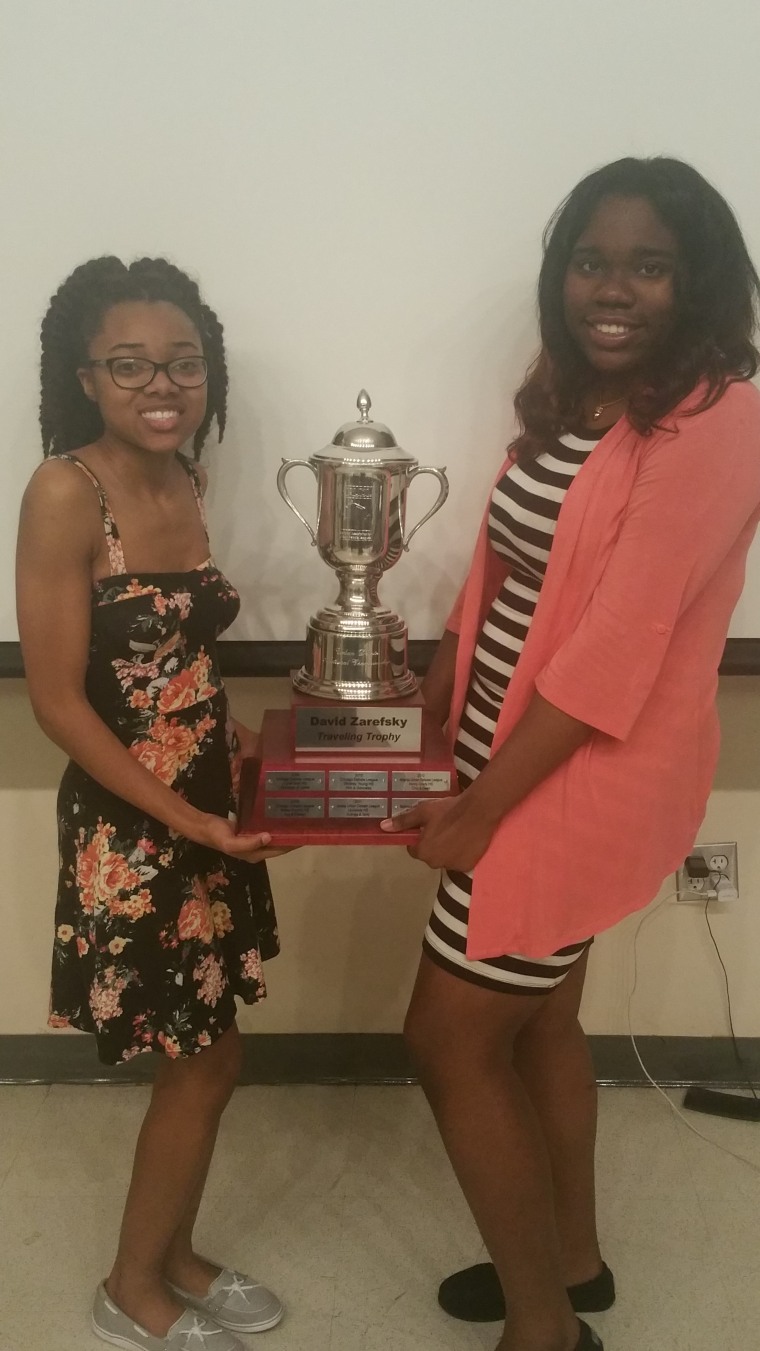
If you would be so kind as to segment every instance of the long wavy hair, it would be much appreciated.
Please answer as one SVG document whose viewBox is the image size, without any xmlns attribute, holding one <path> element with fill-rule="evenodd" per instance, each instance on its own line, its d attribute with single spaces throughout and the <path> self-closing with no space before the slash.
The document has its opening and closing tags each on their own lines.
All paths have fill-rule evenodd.
<svg viewBox="0 0 760 1351">
<path fill-rule="evenodd" d="M 675 323 L 664 347 L 659 348 L 650 369 L 643 370 L 628 400 L 627 415 L 636 429 L 645 435 L 703 380 L 706 393 L 693 413 L 715 404 L 732 381 L 749 379 L 757 373 L 760 356 L 754 343 L 760 282 L 732 210 L 714 187 L 691 166 L 672 158 L 639 159 L 627 157 L 596 170 L 579 183 L 555 212 L 543 235 L 544 255 L 537 288 L 541 349 L 514 399 L 520 432 L 510 448 L 519 461 L 533 459 L 578 422 L 584 398 L 598 379 L 569 333 L 564 317 L 563 286 L 573 249 L 601 201 L 611 196 L 646 198 L 665 225 L 673 231 L 678 243 Z"/>
<path fill-rule="evenodd" d="M 206 414 L 193 439 L 194 454 L 197 459 L 215 417 L 220 442 L 225 428 L 228 381 L 222 326 L 213 310 L 202 301 L 197 284 L 180 269 L 163 258 L 143 258 L 126 265 L 117 257 L 103 256 L 77 266 L 52 297 L 41 327 L 41 386 L 40 419 L 44 456 L 71 452 L 99 438 L 104 430 L 98 406 L 86 397 L 76 372 L 87 358 L 89 343 L 99 330 L 106 311 L 124 301 L 169 302 L 181 309 L 197 328 L 208 365 L 208 393 Z"/>
</svg>

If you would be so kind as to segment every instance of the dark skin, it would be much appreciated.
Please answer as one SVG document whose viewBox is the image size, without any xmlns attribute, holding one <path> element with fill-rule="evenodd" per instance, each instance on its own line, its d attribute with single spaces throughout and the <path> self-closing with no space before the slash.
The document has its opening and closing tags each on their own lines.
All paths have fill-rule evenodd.
<svg viewBox="0 0 760 1351">
<path fill-rule="evenodd" d="M 611 426 L 624 411 L 626 400 L 639 375 L 671 333 L 675 317 L 675 287 L 678 247 L 674 233 L 662 222 L 647 199 L 611 197 L 603 200 L 577 242 L 566 274 L 564 288 L 564 312 L 568 330 L 596 376 L 586 409 L 586 427 Z M 605 416 L 593 420 L 593 407 L 601 403 L 610 404 Z"/>
<path fill-rule="evenodd" d="M 445 1146 L 498 1275 L 509 1313 L 497 1351 L 576 1351 L 580 1330 L 565 1287 L 597 1278 L 603 1266 L 596 1226 L 595 1163 L 597 1100 L 594 1067 L 578 1017 L 587 960 L 585 954 L 551 993 L 528 995 L 487 988 L 456 977 L 423 954 L 405 1026 L 406 1039 Z M 645 200 L 610 198 L 601 203 L 578 240 L 566 273 L 563 291 L 567 327 L 588 363 L 589 389 L 580 428 L 608 429 L 625 412 L 626 400 L 669 331 L 675 316 L 676 241 Z M 409 852 L 432 868 L 471 871 L 490 845 L 495 830 L 508 812 L 595 735 L 592 727 L 568 716 L 535 693 L 526 711 L 476 780 L 457 798 L 424 805 L 382 824 L 385 830 L 419 829 L 419 840 Z M 445 632 L 423 686 L 427 706 L 443 725 L 449 717 L 458 644 L 457 634 Z M 505 905 L 511 900 L 505 877 Z"/>
<path fill-rule="evenodd" d="M 583 428 L 596 429 L 611 427 L 624 411 L 625 403 L 640 374 L 672 329 L 675 316 L 676 239 L 646 199 L 611 197 L 603 200 L 576 243 L 566 274 L 563 295 L 567 328 L 586 358 L 594 378 L 584 409 Z M 505 815 L 586 742 L 594 729 L 574 719 L 535 694 L 523 717 L 480 775 L 458 798 L 424 804 L 383 823 L 383 830 L 420 829 L 420 839 L 408 852 L 431 867 L 470 871 L 486 851 L 496 828 Z M 456 654 L 456 638 L 447 634 L 422 689 L 443 722 L 448 716 Z M 600 403 L 610 404 L 597 420 L 592 415 Z"/>
<path fill-rule="evenodd" d="M 269 835 L 238 835 L 228 819 L 198 810 L 141 765 L 93 710 L 85 694 L 93 582 L 111 573 L 97 494 L 78 468 L 54 459 L 41 466 L 27 488 L 22 509 L 18 548 L 18 614 L 29 692 L 37 719 L 46 734 L 99 783 L 187 838 L 252 862 L 274 856 Z M 167 1281 L 203 1296 L 222 1268 L 194 1252 L 193 1231 L 222 1114 L 239 1074 L 241 1044 L 235 1023 L 211 1047 L 187 1059 L 160 1059 L 149 1109 L 140 1132 L 116 1259 L 106 1284 L 116 1305 L 155 1336 L 163 1336 L 184 1310 Z M 165 371 L 157 372 L 148 387 L 136 390 L 118 388 L 106 368 L 84 365 L 78 374 L 86 395 L 98 404 L 105 427 L 100 439 L 76 452 L 103 485 L 119 525 L 127 566 L 135 572 L 190 571 L 208 560 L 208 544 L 187 473 L 177 461 L 177 453 L 193 436 L 206 413 L 207 387 L 178 388 Z M 202 352 L 201 338 L 187 314 L 170 303 L 129 302 L 109 308 L 89 348 L 90 359 L 134 354 L 160 363 Z M 236 723 L 244 754 L 257 734 Z"/>
<path fill-rule="evenodd" d="M 111 572 L 96 492 L 76 467 L 53 459 L 40 468 L 25 491 L 19 531 L 17 581 L 19 621 L 30 697 L 42 729 L 97 781 L 192 840 L 254 862 L 272 855 L 269 836 L 238 836 L 229 821 L 195 809 L 143 767 L 96 715 L 83 693 L 88 653 L 91 585 Z M 206 413 L 207 387 L 177 388 L 165 372 L 157 372 L 149 386 L 138 390 L 119 388 L 105 368 L 84 366 L 78 373 L 86 395 L 97 403 L 105 425 L 102 437 L 76 454 L 101 480 L 118 522 L 128 568 L 135 572 L 190 571 L 207 560 L 208 545 L 186 472 L 177 461 L 177 452 L 193 435 Z M 140 354 L 158 362 L 202 352 L 201 339 L 189 317 L 169 302 L 127 302 L 108 309 L 87 353 L 93 359 Z M 242 748 L 250 753 L 256 734 L 239 725 Z M 56 652 L 56 664 L 49 663 L 50 650 Z"/>
</svg>

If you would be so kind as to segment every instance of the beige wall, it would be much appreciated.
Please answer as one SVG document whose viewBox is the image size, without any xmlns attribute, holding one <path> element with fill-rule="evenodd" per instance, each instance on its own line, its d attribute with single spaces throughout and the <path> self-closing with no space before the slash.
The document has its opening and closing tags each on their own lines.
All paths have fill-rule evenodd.
<svg viewBox="0 0 760 1351">
<path fill-rule="evenodd" d="M 268 967 L 270 999 L 257 1009 L 241 1011 L 242 1029 L 268 1031 L 398 1031 L 416 966 L 420 937 L 434 893 L 434 876 L 399 849 L 301 851 L 271 865 L 284 953 Z M 35 726 L 22 681 L 0 681 L 0 913 L 2 920 L 2 978 L 0 982 L 0 1034 L 44 1031 L 56 871 L 55 794 L 64 759 Z M 720 703 L 724 737 L 722 757 L 701 840 L 738 840 L 741 900 L 714 916 L 714 929 L 729 971 L 737 1034 L 760 1036 L 760 678 L 727 678 L 721 684 Z M 642 928 L 639 944 L 639 987 L 634 1006 L 634 1028 L 645 1035 L 724 1035 L 728 1028 L 722 976 L 700 908 L 669 903 Z M 596 942 L 584 1014 L 587 1029 L 598 1034 L 626 1031 L 626 1004 L 632 969 L 632 937 L 640 918 L 636 916 Z M 255 726 L 264 707 L 287 704 L 288 684 L 283 680 L 231 680 L 228 685 L 236 717 Z"/>
</svg>

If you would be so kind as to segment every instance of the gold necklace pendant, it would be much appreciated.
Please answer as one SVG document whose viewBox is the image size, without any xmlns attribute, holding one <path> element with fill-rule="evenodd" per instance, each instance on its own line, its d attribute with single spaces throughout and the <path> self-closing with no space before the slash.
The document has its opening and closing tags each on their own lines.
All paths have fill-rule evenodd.
<svg viewBox="0 0 760 1351">
<path fill-rule="evenodd" d="M 625 396 L 621 396 L 606 403 L 598 403 L 595 407 L 592 414 L 593 420 L 598 420 L 603 412 L 608 408 L 617 404 L 625 401 Z"/>
</svg>

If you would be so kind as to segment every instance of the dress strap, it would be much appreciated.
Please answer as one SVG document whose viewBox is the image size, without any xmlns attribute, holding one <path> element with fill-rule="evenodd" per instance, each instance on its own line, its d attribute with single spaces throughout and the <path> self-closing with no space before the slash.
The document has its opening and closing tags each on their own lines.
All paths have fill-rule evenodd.
<svg viewBox="0 0 760 1351">
<path fill-rule="evenodd" d="M 91 482 L 97 491 L 107 544 L 111 576 L 123 576 L 127 570 L 121 541 L 117 525 L 105 492 L 99 480 L 86 464 L 73 454 L 59 454 L 57 458 L 67 461 L 77 466 Z"/>
<path fill-rule="evenodd" d="M 190 461 L 182 454 L 178 453 L 177 458 L 184 468 L 190 479 L 196 502 L 207 540 L 210 545 L 208 525 L 201 482 L 196 465 Z"/>
</svg>

